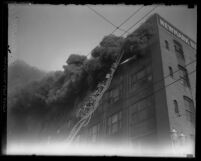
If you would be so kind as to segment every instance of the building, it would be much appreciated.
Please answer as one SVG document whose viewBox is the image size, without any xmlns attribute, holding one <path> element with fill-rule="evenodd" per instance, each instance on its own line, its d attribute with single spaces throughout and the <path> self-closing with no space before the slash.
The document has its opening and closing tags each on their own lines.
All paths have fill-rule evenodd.
<svg viewBox="0 0 201 161">
<path fill-rule="evenodd" d="M 93 115 L 90 122 L 80 133 L 80 137 L 89 142 L 95 143 L 108 142 L 113 144 L 118 143 L 126 144 L 137 147 L 154 147 L 158 148 L 165 147 L 178 148 L 179 146 L 190 145 L 194 145 L 195 137 L 195 111 L 196 67 L 196 43 L 156 13 L 145 20 L 154 26 L 154 35 L 151 40 L 143 50 L 144 56 L 138 59 L 134 58 L 120 64 L 114 76 L 110 87 L 104 95 L 98 108 Z"/>
</svg>

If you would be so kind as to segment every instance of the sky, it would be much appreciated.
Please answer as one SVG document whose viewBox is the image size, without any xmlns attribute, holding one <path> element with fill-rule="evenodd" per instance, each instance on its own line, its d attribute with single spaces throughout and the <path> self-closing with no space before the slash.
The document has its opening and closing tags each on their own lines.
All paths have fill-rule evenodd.
<svg viewBox="0 0 201 161">
<path fill-rule="evenodd" d="M 8 53 L 8 64 L 9 64 L 18 59 L 22 60 L 31 65 L 45 71 L 50 71 L 63 70 L 62 66 L 66 65 L 66 61 L 69 55 L 73 53 L 83 55 L 87 55 L 99 44 L 103 37 L 109 34 L 116 28 L 94 12 L 85 5 L 48 5 L 26 4 L 9 4 L 8 35 L 8 43 L 12 54 Z M 142 23 L 152 14 L 157 13 L 196 42 L 197 38 L 197 5 L 192 10 L 185 5 L 177 6 L 171 6 L 159 5 L 156 9 L 143 19 Z M 113 24 L 117 26 L 121 24 L 125 20 L 134 12 L 142 6 L 138 5 L 91 5 L 89 6 L 105 17 Z M 134 16 L 121 27 L 122 29 L 126 30 L 140 19 L 155 6 L 150 5 L 144 7 Z M 117 36 L 119 36 L 124 32 L 118 30 L 113 33 Z M 134 31 L 141 23 L 137 24 L 130 32 Z"/>
</svg>

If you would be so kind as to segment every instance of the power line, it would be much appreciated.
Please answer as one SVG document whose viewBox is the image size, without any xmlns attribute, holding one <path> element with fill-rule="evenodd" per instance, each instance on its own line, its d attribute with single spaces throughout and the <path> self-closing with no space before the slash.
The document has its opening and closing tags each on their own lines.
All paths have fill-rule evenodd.
<svg viewBox="0 0 201 161">
<path fill-rule="evenodd" d="M 153 92 L 147 96 L 142 98 L 143 99 L 144 99 L 153 95 L 161 90 L 161 89 L 166 88 L 171 85 L 175 83 L 180 80 L 182 79 L 180 78 L 175 81 L 167 85 L 166 85 L 163 87 Z M 128 31 L 136 25 L 145 17 L 154 10 L 157 6 L 155 7 L 145 15 L 138 21 L 136 22 L 138 23 L 136 23 L 130 27 L 127 31 Z M 190 73 L 188 73 L 189 75 L 196 71 L 195 69 L 194 71 L 193 71 Z M 139 100 L 134 103 L 135 104 L 141 100 L 140 98 Z M 124 35 L 126 32 L 123 34 Z"/>
<path fill-rule="evenodd" d="M 142 91 L 151 87 L 150 86 L 146 87 L 146 86 L 142 88 L 138 88 L 138 91 L 136 91 L 136 94 L 133 94 L 132 97 L 139 95 L 140 92 L 144 92 Z M 157 80 L 158 81 L 153 82 L 153 85 L 155 85 L 160 82 L 164 80 L 170 76 L 170 74 L 167 75 L 161 79 Z M 195 60 L 191 62 L 184 66 L 185 67 L 189 66 L 190 65 L 195 62 L 197 61 Z M 174 74 L 180 71 L 181 70 L 177 70 L 172 73 Z"/>
<path fill-rule="evenodd" d="M 127 32 L 139 23 L 141 21 L 149 14 L 159 6 L 156 6 L 153 8 L 146 14 L 134 24 L 126 30 Z M 120 36 L 123 36 L 126 32 L 125 32 Z"/>
<path fill-rule="evenodd" d="M 122 26 L 124 24 L 132 17 L 138 13 L 144 6 L 143 6 L 139 8 L 135 11 L 124 21 L 118 26 L 118 28 Z M 117 29 L 117 28 L 113 30 L 111 34 L 113 34 Z"/>
<path fill-rule="evenodd" d="M 124 32 L 121 36 L 122 36 L 126 33 L 130 33 L 128 31 L 135 26 L 143 19 L 154 10 L 159 6 L 156 6 L 153 8 L 139 20 L 133 25 L 130 27 L 125 31 Z M 87 7 L 89 8 L 93 10 L 93 9 L 88 6 Z M 138 8 L 138 12 L 141 8 L 142 10 L 142 6 L 139 10 Z M 91 52 L 86 55 L 88 56 Z M 116 28 L 118 27 L 116 26 L 115 26 Z M 126 18 L 129 19 L 131 18 Z M 95 13 L 95 10 L 94 11 Z M 131 17 L 131 16 L 130 15 L 130 17 Z M 123 23 L 122 22 L 122 24 L 123 24 Z"/>
<path fill-rule="evenodd" d="M 157 89 L 159 90 L 154 91 L 150 94 L 145 97 L 139 99 L 132 104 L 133 105 L 137 104 L 139 102 L 152 96 L 156 93 L 163 89 L 168 87 L 172 85 L 182 79 L 183 78 L 180 78 L 171 83 L 162 87 L 162 88 Z M 189 75 L 194 74 L 192 73 L 196 72 L 196 70 L 194 70 L 189 73 L 187 74 Z M 139 93 L 138 92 L 138 94 L 139 94 Z"/>
<path fill-rule="evenodd" d="M 150 94 L 144 97 L 139 99 L 133 103 L 132 102 L 132 106 L 143 100 L 148 98 L 152 96 L 158 92 L 172 85 L 182 79 L 183 78 L 180 78 L 171 83 L 162 87 L 163 88 L 159 88 L 159 89 L 154 91 Z M 192 73 L 196 72 L 196 70 L 194 70 L 189 73 L 187 74 L 189 75 L 194 74 Z M 139 93 L 138 94 L 139 96 Z"/>
<path fill-rule="evenodd" d="M 157 7 L 152 8 L 152 10 L 151 10 L 138 21 L 127 30 L 129 30 L 136 25 L 145 17 L 155 9 L 159 6 L 155 6 Z M 156 84 L 164 80 L 171 75 L 169 74 L 167 75 L 161 79 L 153 83 L 154 84 Z M 184 66 L 186 67 L 191 64 L 195 62 L 197 60 L 195 60 L 191 62 Z M 179 71 L 181 70 L 177 70 L 173 72 L 173 74 Z M 144 89 L 148 88 L 146 87 L 144 88 L 142 88 Z M 140 92 L 142 91 L 137 91 Z M 125 33 L 124 32 L 124 34 L 125 34 Z M 90 53 L 89 52 L 89 54 L 90 54 Z M 141 90 L 142 90 L 142 89 L 141 89 Z"/>
<path fill-rule="evenodd" d="M 96 11 L 96 10 L 92 8 L 87 5 L 88 8 L 101 17 L 106 21 L 116 28 L 117 29 L 122 30 L 120 31 L 128 32 L 126 30 L 122 29 L 115 25 L 109 20 L 104 16 Z"/>
<path fill-rule="evenodd" d="M 119 36 L 122 36 L 127 33 L 130 33 L 128 31 L 134 27 L 135 26 L 141 21 L 154 10 L 159 6 L 156 6 L 153 8 L 146 14 L 134 24 L 125 31 L 127 32 L 125 32 L 121 35 Z M 193 53 L 196 57 L 197 55 Z"/>
<path fill-rule="evenodd" d="M 139 20 L 127 30 L 127 31 L 134 27 L 136 25 L 144 18 L 159 6 L 156 6 L 153 8 Z M 171 75 L 169 73 L 168 75 L 157 81 L 152 84 L 154 84 L 158 83 L 164 80 Z M 184 66 L 186 67 L 191 64 L 195 62 L 197 60 L 195 60 L 191 62 Z M 173 72 L 173 74 L 179 71 L 181 70 L 177 70 Z M 140 90 L 139 92 L 141 92 Z M 142 8 L 142 7 L 141 6 L 141 8 Z M 130 15 L 130 17 L 131 17 L 131 16 Z M 124 20 L 124 22 L 125 22 L 125 21 Z M 124 32 L 124 34 L 125 34 L 125 33 Z"/>
<path fill-rule="evenodd" d="M 136 14 L 138 13 L 136 12 L 138 12 L 145 6 L 143 6 L 141 7 L 131 15 L 124 21 L 118 26 L 111 24 L 116 27 L 115 30 L 113 30 L 111 34 L 113 34 L 118 28 L 119 30 L 119 27 L 126 23 L 128 20 Z M 100 14 L 93 9 L 88 6 L 87 7 L 99 15 L 100 15 Z M 91 52 L 90 52 L 86 55 L 88 56 Z M 103 16 L 102 15 L 100 16 L 105 18 L 104 19 L 106 18 Z M 107 21 L 111 22 L 108 20 L 107 20 Z M 126 33 L 125 30 L 124 33 Z"/>
<path fill-rule="evenodd" d="M 152 93 L 145 97 L 141 98 L 134 103 L 131 105 L 133 105 L 141 101 L 142 100 L 152 96 L 156 93 L 164 88 L 165 88 L 175 83 L 180 80 L 182 79 L 180 78 L 176 80 L 165 86 L 161 88 L 156 91 L 152 92 Z M 136 91 L 136 94 L 133 94 L 132 97 L 134 97 L 138 95 L 140 95 L 138 94 L 145 91 L 143 90 L 150 88 L 150 86 L 142 88 L 138 88 L 141 90 Z M 161 79 L 157 81 L 153 82 L 152 86 L 153 84 L 153 86 L 169 77 L 170 77 L 170 74 L 169 74 L 165 76 Z M 184 66 L 185 67 L 186 67 L 196 62 L 196 60 L 194 60 Z M 174 74 L 180 71 L 179 68 L 178 70 L 176 70 L 172 73 Z M 195 70 L 189 73 L 187 74 L 189 75 L 195 72 L 197 70 Z"/>
<path fill-rule="evenodd" d="M 153 85 L 155 85 L 160 82 L 164 80 L 169 77 L 170 77 L 170 74 L 167 75 L 163 77 L 163 78 L 158 80 L 154 82 L 153 81 Z M 142 88 L 138 91 L 136 91 L 137 94 L 136 95 L 140 94 L 138 93 L 145 89 L 149 88 L 150 87 L 145 87 L 143 88 Z M 184 66 L 185 67 L 186 67 L 196 62 L 196 60 L 193 61 Z M 174 74 L 180 71 L 179 69 L 177 70 L 176 70 L 171 74 Z M 132 96 L 136 96 L 134 95 L 136 94 L 132 95 Z"/>
</svg>

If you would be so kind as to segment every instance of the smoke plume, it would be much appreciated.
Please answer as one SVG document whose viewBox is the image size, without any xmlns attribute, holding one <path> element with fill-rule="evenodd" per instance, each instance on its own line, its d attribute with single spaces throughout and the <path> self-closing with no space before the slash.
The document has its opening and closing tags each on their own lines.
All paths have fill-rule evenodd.
<svg viewBox="0 0 201 161">
<path fill-rule="evenodd" d="M 132 33 L 125 38 L 112 35 L 105 36 L 98 46 L 91 51 L 91 55 L 90 59 L 85 56 L 74 54 L 70 55 L 66 62 L 66 65 L 63 66 L 64 72 L 58 71 L 51 75 L 46 77 L 40 81 L 36 81 L 28 85 L 16 93 L 12 93 L 9 97 L 8 101 L 9 115 L 11 119 L 10 127 L 11 131 L 16 129 L 20 129 L 21 131 L 26 132 L 30 129 L 34 130 L 35 128 L 28 128 L 30 125 L 28 120 L 32 119 L 32 126 L 42 129 L 50 124 L 56 124 L 64 113 L 69 113 L 74 109 L 75 105 L 81 101 L 86 95 L 86 94 L 95 89 L 96 85 L 103 79 L 109 70 L 112 64 L 123 50 L 124 52 L 124 58 L 132 56 L 135 54 L 140 53 L 140 50 L 145 47 L 147 43 L 151 38 L 153 34 L 150 24 L 146 24 L 135 32 Z M 40 122 L 40 126 L 36 126 L 37 123 Z M 55 127 L 55 129 L 59 127 Z"/>
</svg>

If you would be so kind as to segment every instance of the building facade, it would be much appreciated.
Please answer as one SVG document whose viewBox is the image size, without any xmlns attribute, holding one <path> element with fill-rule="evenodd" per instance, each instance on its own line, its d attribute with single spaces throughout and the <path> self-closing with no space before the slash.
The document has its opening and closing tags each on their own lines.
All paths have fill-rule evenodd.
<svg viewBox="0 0 201 161">
<path fill-rule="evenodd" d="M 126 144 L 130 146 L 141 147 L 161 147 L 166 146 L 176 148 L 190 143 L 193 148 L 195 141 L 195 109 L 196 69 L 196 43 L 160 16 L 158 14 L 154 14 L 145 21 L 152 24 L 154 29 L 154 35 L 145 48 L 141 51 L 143 56 L 138 58 L 131 58 L 127 61 L 121 62 L 113 78 L 111 85 L 104 95 L 99 106 L 93 115 L 87 127 L 83 128 L 79 134 L 81 139 L 91 143 L 99 143 Z"/>
</svg>

